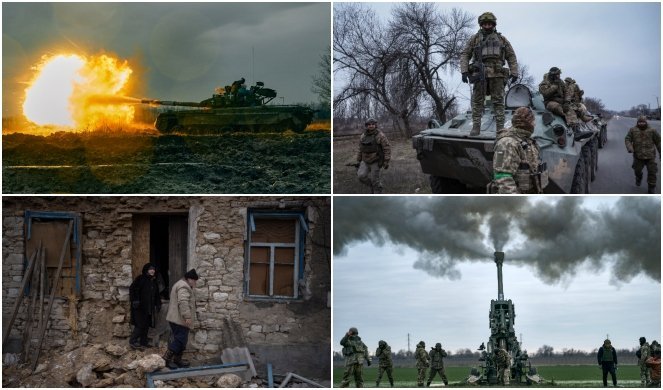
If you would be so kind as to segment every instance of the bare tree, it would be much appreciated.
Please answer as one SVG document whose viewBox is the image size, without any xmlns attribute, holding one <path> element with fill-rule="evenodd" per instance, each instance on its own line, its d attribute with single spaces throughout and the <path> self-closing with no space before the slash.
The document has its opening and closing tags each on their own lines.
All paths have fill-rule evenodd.
<svg viewBox="0 0 663 390">
<path fill-rule="evenodd" d="M 529 69 L 528 65 L 523 64 L 519 64 L 518 79 L 514 83 L 508 82 L 507 89 L 516 84 L 522 84 L 526 86 L 531 90 L 534 91 L 538 90 L 538 88 L 535 84 L 534 76 L 529 73 Z"/>
<path fill-rule="evenodd" d="M 473 18 L 467 13 L 454 7 L 449 14 L 439 13 L 436 3 L 420 3 L 415 2 L 397 5 L 392 12 L 393 19 L 390 24 L 389 33 L 396 44 L 399 56 L 407 59 L 415 67 L 421 86 L 433 103 L 436 115 L 441 121 L 446 121 L 448 109 L 455 104 L 455 96 L 449 94 L 440 76 L 440 72 L 458 68 L 460 54 L 466 42 L 469 38 L 469 31 Z"/>
<path fill-rule="evenodd" d="M 585 97 L 583 100 L 586 107 L 589 112 L 596 114 L 600 114 L 605 115 L 606 111 L 604 103 L 599 98 Z"/>
<path fill-rule="evenodd" d="M 330 47 L 328 47 L 325 53 L 321 54 L 319 64 L 318 62 L 319 69 L 317 75 L 313 76 L 313 80 L 312 91 L 318 95 L 321 104 L 328 109 L 330 109 L 331 95 L 331 66 Z"/>
</svg>

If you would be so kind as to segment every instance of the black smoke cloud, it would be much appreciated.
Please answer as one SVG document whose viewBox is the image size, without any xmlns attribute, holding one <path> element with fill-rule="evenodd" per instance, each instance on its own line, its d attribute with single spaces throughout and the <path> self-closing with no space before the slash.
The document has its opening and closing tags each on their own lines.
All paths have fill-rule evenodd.
<svg viewBox="0 0 663 390">
<path fill-rule="evenodd" d="M 500 251 L 510 243 L 506 256 L 506 262 L 532 267 L 537 276 L 547 283 L 555 283 L 572 277 L 580 265 L 588 264 L 597 269 L 610 267 L 612 283 L 627 282 L 641 273 L 660 283 L 660 258 L 661 216 L 660 199 L 652 197 L 622 197 L 610 208 L 589 209 L 583 206 L 585 197 L 564 197 L 546 200 L 523 197 L 432 197 L 337 197 L 334 202 L 334 254 L 345 255 L 348 246 L 355 242 L 371 241 L 379 245 L 389 242 L 411 248 L 419 252 L 419 258 L 414 261 L 414 267 L 435 276 L 456 279 L 461 276 L 455 266 L 462 261 L 492 261 L 494 251 Z M 509 240 L 516 234 L 521 237 L 515 244 Z"/>
</svg>

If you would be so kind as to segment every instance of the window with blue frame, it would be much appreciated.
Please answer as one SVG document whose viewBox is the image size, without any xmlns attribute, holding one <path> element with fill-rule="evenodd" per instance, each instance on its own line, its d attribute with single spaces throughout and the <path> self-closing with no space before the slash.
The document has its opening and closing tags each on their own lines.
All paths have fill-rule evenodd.
<svg viewBox="0 0 663 390">
<path fill-rule="evenodd" d="M 303 278 L 304 260 L 304 244 L 306 232 L 308 228 L 302 212 L 282 212 L 249 210 L 248 217 L 248 238 L 246 259 L 245 292 L 249 297 L 264 298 L 295 299 L 299 298 L 298 283 Z"/>
</svg>

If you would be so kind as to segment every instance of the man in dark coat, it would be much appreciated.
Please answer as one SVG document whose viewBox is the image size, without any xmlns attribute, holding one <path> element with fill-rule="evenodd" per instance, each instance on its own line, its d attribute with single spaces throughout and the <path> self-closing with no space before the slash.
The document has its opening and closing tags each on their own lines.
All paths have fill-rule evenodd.
<svg viewBox="0 0 663 390">
<path fill-rule="evenodd" d="M 611 345 L 611 341 L 607 338 L 604 342 L 603 346 L 599 348 L 597 355 L 598 363 L 601 367 L 603 372 L 602 378 L 604 387 L 607 387 L 607 377 L 608 373 L 610 373 L 614 387 L 617 387 L 616 366 L 617 368 L 617 356 L 615 348 Z"/>
<path fill-rule="evenodd" d="M 131 315 L 131 323 L 135 326 L 130 339 L 130 344 L 133 348 L 142 349 L 149 346 L 147 338 L 149 327 L 155 327 L 156 323 L 156 314 L 161 310 L 161 303 L 155 265 L 151 263 L 148 263 L 143 266 L 142 273 L 133 282 L 130 287 Z"/>
</svg>

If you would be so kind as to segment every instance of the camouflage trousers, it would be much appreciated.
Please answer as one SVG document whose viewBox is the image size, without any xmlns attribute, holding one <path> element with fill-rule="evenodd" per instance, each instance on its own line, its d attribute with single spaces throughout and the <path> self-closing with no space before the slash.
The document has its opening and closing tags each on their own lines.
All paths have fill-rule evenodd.
<svg viewBox="0 0 663 390">
<path fill-rule="evenodd" d="M 495 77 L 485 79 L 485 85 L 486 89 L 485 94 L 482 83 L 478 82 L 473 85 L 472 97 L 471 101 L 472 109 L 472 118 L 473 128 L 480 128 L 482 116 L 484 112 L 484 104 L 485 96 L 490 95 L 495 112 L 496 124 L 496 132 L 504 127 L 505 118 L 504 111 L 504 96 L 505 78 L 501 77 Z"/>
<path fill-rule="evenodd" d="M 505 385 L 509 385 L 510 381 L 510 371 L 511 371 L 509 366 L 498 366 L 498 383 L 501 383 Z"/>
<path fill-rule="evenodd" d="M 373 193 L 381 194 L 383 190 L 383 186 L 381 180 L 381 168 L 378 161 L 371 163 L 367 163 L 361 160 L 357 174 L 359 181 L 366 185 L 370 186 Z"/>
<path fill-rule="evenodd" d="M 347 366 L 342 378 L 341 387 L 348 387 L 352 379 L 354 379 L 357 388 L 363 387 L 363 373 L 362 375 L 363 364 L 355 363 L 356 364 L 351 364 Z"/>
<path fill-rule="evenodd" d="M 417 385 L 421 387 L 422 385 L 423 387 L 424 383 L 426 376 L 427 367 L 423 367 L 419 368 L 418 366 L 417 371 L 418 371 L 417 380 Z"/>
<path fill-rule="evenodd" d="M 565 112 L 563 105 L 557 102 L 553 101 L 549 101 L 545 106 L 547 110 L 559 116 L 564 117 L 567 125 L 570 125 L 578 123 L 578 118 L 575 111 L 569 106 Z"/>
<path fill-rule="evenodd" d="M 436 375 L 438 372 L 442 380 L 445 385 L 448 385 L 448 379 L 445 373 L 444 367 L 439 367 L 441 368 L 431 368 L 428 379 L 427 383 L 427 387 L 432 382 Z"/>
<path fill-rule="evenodd" d="M 640 364 L 640 375 L 641 383 L 642 387 L 646 387 L 649 384 L 650 380 L 650 371 L 648 367 L 644 364 Z"/>
<path fill-rule="evenodd" d="M 376 380 L 376 387 L 377 385 L 378 387 L 384 372 L 385 373 L 386 372 L 388 380 L 393 387 L 393 377 L 392 375 L 393 371 L 393 367 L 391 366 L 379 366 L 378 369 L 378 374 Z"/>
<path fill-rule="evenodd" d="M 578 118 L 584 122 L 588 122 L 592 120 L 592 118 L 586 108 L 584 104 L 580 103 L 572 103 L 571 105 L 571 109 L 576 113 L 577 117 Z"/>
<path fill-rule="evenodd" d="M 639 159 L 634 156 L 633 161 L 632 167 L 634 170 L 636 178 L 641 180 L 643 176 L 643 169 L 646 165 L 647 169 L 647 183 L 649 187 L 656 187 L 657 181 L 657 171 L 658 173 L 656 158 L 648 159 Z"/>
</svg>

